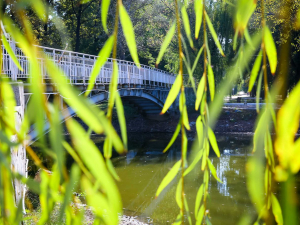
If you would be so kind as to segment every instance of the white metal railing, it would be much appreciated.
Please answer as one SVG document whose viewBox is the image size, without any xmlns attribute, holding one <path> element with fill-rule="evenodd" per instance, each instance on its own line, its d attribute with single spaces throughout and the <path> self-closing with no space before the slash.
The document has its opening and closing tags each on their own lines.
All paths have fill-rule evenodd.
<svg viewBox="0 0 300 225">
<path fill-rule="evenodd" d="M 98 56 L 63 50 L 40 46 L 35 46 L 41 51 L 45 53 L 48 57 L 52 59 L 59 68 L 61 68 L 72 84 L 77 85 L 85 85 L 89 80 L 92 69 Z M 173 84 L 175 80 L 175 75 L 158 69 L 143 65 L 139 68 L 132 62 L 117 59 L 119 75 L 118 84 L 125 84 L 163 86 L 169 86 Z M 13 80 L 25 78 L 30 78 L 30 61 L 23 53 L 20 48 L 16 47 L 16 43 L 10 39 L 9 35 L 5 33 L 8 40 L 23 70 L 23 71 L 18 69 L 3 46 L 1 46 L 2 56 L 2 72 Z M 99 73 L 95 82 L 97 84 L 108 84 L 111 78 L 113 65 L 113 59 L 109 58 Z M 43 58 L 38 58 L 44 80 L 50 79 L 46 71 L 44 60 Z"/>
</svg>

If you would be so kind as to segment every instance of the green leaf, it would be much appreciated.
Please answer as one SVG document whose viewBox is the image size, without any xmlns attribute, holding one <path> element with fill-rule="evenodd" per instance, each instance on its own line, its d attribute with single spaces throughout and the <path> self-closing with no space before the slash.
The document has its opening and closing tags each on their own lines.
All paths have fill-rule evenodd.
<svg viewBox="0 0 300 225">
<path fill-rule="evenodd" d="M 213 38 L 215 43 L 219 50 L 222 56 L 225 56 L 220 43 L 218 39 L 218 37 L 211 22 L 209 17 L 207 13 L 206 12 L 205 10 L 205 16 L 207 23 L 208 26 Z"/>
<path fill-rule="evenodd" d="M 196 57 L 191 71 L 192 73 L 193 74 L 195 70 L 198 63 L 198 62 L 203 50 L 203 46 L 202 46 L 197 55 L 197 57 Z"/>
<path fill-rule="evenodd" d="M 177 97 L 181 87 L 182 83 L 182 76 L 180 73 L 176 78 L 168 95 L 163 108 L 161 114 L 165 113 L 169 108 L 175 100 Z"/>
<path fill-rule="evenodd" d="M 190 24 L 188 16 L 186 9 L 186 8 L 184 5 L 181 9 L 181 11 L 183 22 L 184 27 L 187 37 L 188 37 L 191 48 L 194 48 L 194 45 L 191 37 L 191 33 Z"/>
<path fill-rule="evenodd" d="M 198 111 L 200 104 L 201 100 L 202 100 L 205 87 L 205 80 L 203 75 L 198 85 L 196 97 L 195 108 L 196 111 Z"/>
<path fill-rule="evenodd" d="M 236 30 L 234 35 L 233 44 L 233 49 L 235 52 L 237 47 L 237 43 L 238 33 L 239 33 L 237 29 Z"/>
<path fill-rule="evenodd" d="M 261 160 L 256 156 L 252 158 L 251 158 L 247 164 L 246 166 L 247 174 L 247 186 L 250 197 L 250 198 L 258 213 L 262 212 L 262 211 L 264 204 L 264 185 L 263 181 L 264 173 L 264 169 L 262 164 L 262 160 Z"/>
<path fill-rule="evenodd" d="M 14 52 L 10 46 L 7 40 L 6 41 L 6 37 L 2 34 L 1 36 L 2 38 L 2 42 L 6 50 L 10 57 L 18 68 L 19 70 L 23 71 L 23 69 L 20 64 Z"/>
<path fill-rule="evenodd" d="M 218 182 L 222 183 L 222 181 L 218 178 L 216 170 L 214 166 L 211 162 L 209 158 L 208 159 L 208 165 L 211 172 L 211 173 Z"/>
<path fill-rule="evenodd" d="M 167 146 L 163 151 L 164 154 L 171 146 L 172 146 L 176 139 L 181 129 L 181 117 L 179 121 L 179 122 L 176 127 L 175 131 L 170 141 Z"/>
<path fill-rule="evenodd" d="M 181 196 L 182 192 L 182 179 L 180 179 L 177 185 L 175 199 L 176 197 L 176 202 L 179 208 L 182 209 L 183 206 L 182 201 L 182 194 Z"/>
<path fill-rule="evenodd" d="M 191 82 L 193 90 L 194 90 L 194 93 L 196 93 L 195 83 L 194 79 L 193 74 L 187 61 L 184 55 L 185 54 L 182 54 L 182 58 L 185 64 L 188 71 L 189 79 L 190 83 Z M 184 43 L 183 41 L 182 43 Z"/>
<path fill-rule="evenodd" d="M 92 140 L 89 139 L 84 130 L 77 122 L 72 119 L 66 120 L 67 127 L 71 135 L 74 146 L 83 162 L 96 179 L 97 183 L 101 186 L 101 188 L 105 193 L 110 206 L 107 213 L 111 214 L 111 219 L 117 220 L 119 212 L 120 214 L 122 210 L 121 198 L 117 187 L 108 171 L 105 163 L 101 153 Z M 98 172 L 101 171 L 101 173 Z"/>
<path fill-rule="evenodd" d="M 203 149 L 202 149 L 198 151 L 196 156 L 195 157 L 193 161 L 190 165 L 184 172 L 184 176 L 185 176 L 191 172 L 195 167 L 200 160 L 203 154 Z"/>
<path fill-rule="evenodd" d="M 140 67 L 140 63 L 138 57 L 136 44 L 134 31 L 132 22 L 123 4 L 120 4 L 119 11 L 120 15 L 120 19 L 123 30 L 124 35 L 129 49 L 131 55 L 133 60 L 138 67 Z"/>
<path fill-rule="evenodd" d="M 110 4 L 110 0 L 102 0 L 101 3 L 101 15 L 102 25 L 104 29 L 105 32 L 108 33 L 107 24 L 107 16 Z"/>
<path fill-rule="evenodd" d="M 114 41 L 114 35 L 113 35 L 109 37 L 109 38 L 105 43 L 103 47 L 99 53 L 98 57 L 93 67 L 92 71 L 90 75 L 89 83 L 87 89 L 85 93 L 85 96 L 88 96 L 92 89 L 93 89 L 95 81 L 102 67 L 105 63 L 110 55 L 113 47 Z M 104 2 L 103 0 L 102 3 Z"/>
<path fill-rule="evenodd" d="M 251 72 L 249 84 L 248 92 L 251 92 L 252 89 L 257 77 L 259 71 L 261 66 L 262 58 L 262 54 L 263 54 L 261 50 L 260 52 L 259 52 L 254 64 L 253 68 Z"/>
<path fill-rule="evenodd" d="M 156 63 L 157 66 L 160 62 L 165 52 L 173 37 L 175 33 L 176 28 L 176 24 L 174 21 L 170 28 L 161 46 L 160 51 L 157 58 Z"/>
<path fill-rule="evenodd" d="M 197 219 L 198 214 L 200 205 L 201 205 L 202 198 L 204 193 L 204 186 L 202 183 L 197 192 L 195 204 L 195 218 Z"/>
<path fill-rule="evenodd" d="M 106 159 L 106 163 L 108 170 L 112 176 L 113 176 L 115 180 L 120 181 L 120 179 L 113 165 L 111 160 L 110 159 Z"/>
<path fill-rule="evenodd" d="M 262 69 L 260 74 L 256 91 L 256 110 L 259 114 L 259 102 L 262 85 L 263 71 Z"/>
<path fill-rule="evenodd" d="M 242 0 L 238 0 L 237 3 L 236 9 L 237 7 L 235 23 L 236 29 L 240 31 L 242 34 L 245 29 L 246 29 L 248 22 L 256 7 L 257 1 Z"/>
<path fill-rule="evenodd" d="M 271 32 L 268 27 L 267 25 L 265 28 L 264 38 L 264 42 L 266 50 L 267 55 L 269 60 L 271 72 L 274 75 L 276 71 L 277 65 L 277 53 L 276 46 Z"/>
<path fill-rule="evenodd" d="M 177 161 L 179 162 L 176 162 L 172 168 L 167 174 L 162 181 L 158 188 L 155 197 L 156 195 L 156 199 L 163 190 L 176 176 L 179 170 L 181 164 L 181 160 Z"/>
<path fill-rule="evenodd" d="M 202 0 L 195 0 L 194 2 L 195 18 L 196 16 L 195 25 L 195 38 L 198 39 L 200 30 L 201 28 L 203 13 L 203 5 Z"/>
<path fill-rule="evenodd" d="M 204 133 L 203 130 L 204 130 L 203 128 L 203 124 L 201 120 L 201 116 L 199 116 L 196 121 L 196 127 L 198 139 L 199 147 L 201 150 L 203 146 L 204 135 L 202 134 Z"/>
<path fill-rule="evenodd" d="M 182 115 L 184 125 L 188 131 L 189 129 L 190 131 L 190 127 L 188 117 L 187 109 L 186 105 L 184 105 Z"/>
<path fill-rule="evenodd" d="M 209 140 L 214 151 L 218 157 L 220 157 L 220 153 L 216 139 L 216 138 L 213 131 L 209 126 L 208 129 L 208 134 Z"/>
<path fill-rule="evenodd" d="M 40 0 L 31 0 L 31 5 L 33 9 L 40 19 L 44 22 L 45 22 L 49 19 L 46 16 L 46 8 L 44 3 Z"/>
<path fill-rule="evenodd" d="M 251 38 L 247 28 L 246 27 L 244 34 L 246 40 L 250 47 L 251 46 L 253 48 L 255 47 L 253 46 Z"/>
<path fill-rule="evenodd" d="M 278 225 L 283 225 L 283 220 L 282 211 L 279 203 L 275 195 L 272 193 L 271 195 L 272 209 L 273 214 Z"/>
<path fill-rule="evenodd" d="M 127 132 L 125 116 L 124 111 L 123 104 L 120 96 L 118 92 L 116 92 L 115 100 L 117 112 L 120 128 L 123 141 L 124 145 L 124 148 L 127 149 Z"/>
<path fill-rule="evenodd" d="M 215 91 L 215 83 L 214 74 L 210 64 L 208 66 L 208 80 L 210 93 L 211 97 L 211 101 L 215 100 L 214 99 Z"/>
<path fill-rule="evenodd" d="M 196 221 L 196 225 L 201 225 L 201 223 L 203 219 L 205 211 L 204 205 L 201 205 L 201 207 L 197 215 Z"/>
</svg>

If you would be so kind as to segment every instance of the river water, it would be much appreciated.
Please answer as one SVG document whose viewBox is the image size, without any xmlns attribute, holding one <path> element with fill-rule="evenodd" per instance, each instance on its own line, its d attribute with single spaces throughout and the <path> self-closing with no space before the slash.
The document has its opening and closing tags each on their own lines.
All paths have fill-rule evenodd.
<svg viewBox="0 0 300 225">
<path fill-rule="evenodd" d="M 172 224 L 180 212 L 175 200 L 175 191 L 179 176 L 175 178 L 162 194 L 155 200 L 155 193 L 160 183 L 172 166 L 179 160 L 181 155 L 180 140 L 178 140 L 168 152 L 164 154 L 162 152 L 170 139 L 170 135 L 158 134 L 131 134 L 129 137 L 129 150 L 127 156 L 117 156 L 113 158 L 113 162 L 119 175 L 121 180 L 118 185 L 122 197 L 124 212 L 128 215 L 137 216 L 140 220 L 154 224 Z M 221 179 L 222 183 L 218 182 L 210 175 L 208 207 L 210 214 L 212 224 L 237 224 L 244 214 L 252 215 L 255 219 L 255 210 L 251 203 L 247 192 L 245 164 L 251 155 L 251 150 L 252 136 L 248 136 L 227 135 L 225 136 L 216 136 L 222 157 L 218 158 L 211 149 L 210 158 L 216 168 L 218 177 Z M 200 169 L 200 163 L 196 169 L 186 176 L 185 181 L 185 191 L 191 213 L 191 217 L 194 218 L 194 204 L 197 191 L 203 180 L 203 173 Z M 189 151 L 188 161 L 191 162 L 194 154 Z M 192 146 L 192 137 L 188 145 Z"/>
</svg>

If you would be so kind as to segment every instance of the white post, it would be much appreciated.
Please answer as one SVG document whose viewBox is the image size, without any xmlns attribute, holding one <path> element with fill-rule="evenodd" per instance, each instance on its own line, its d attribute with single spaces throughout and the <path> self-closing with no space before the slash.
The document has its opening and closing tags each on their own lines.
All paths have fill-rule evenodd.
<svg viewBox="0 0 300 225">
<path fill-rule="evenodd" d="M 11 166 L 12 170 L 13 170 L 26 177 L 27 177 L 27 167 L 28 161 L 26 155 L 26 151 L 24 145 L 19 145 L 19 146 L 11 148 Z M 14 83 L 13 88 L 17 105 L 15 111 L 16 131 L 20 131 L 23 118 L 24 118 L 25 103 L 24 92 L 24 88 L 22 83 Z M 17 179 L 13 179 L 13 184 L 15 195 L 15 202 L 17 206 L 21 200 L 22 202 L 22 206 L 24 214 L 25 212 L 25 196 L 26 188 L 25 184 L 24 184 Z M 12 138 L 12 142 L 17 141 L 18 137 L 15 134 Z"/>
</svg>

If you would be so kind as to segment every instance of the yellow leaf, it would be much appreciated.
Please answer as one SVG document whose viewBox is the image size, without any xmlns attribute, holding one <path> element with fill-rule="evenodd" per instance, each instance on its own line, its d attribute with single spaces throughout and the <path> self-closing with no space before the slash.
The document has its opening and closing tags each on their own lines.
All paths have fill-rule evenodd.
<svg viewBox="0 0 300 225">
<path fill-rule="evenodd" d="M 202 0 L 195 0 L 194 3 L 195 17 L 196 15 L 195 26 L 195 38 L 198 39 L 200 30 L 201 28 L 203 13 L 203 5 Z"/>
<path fill-rule="evenodd" d="M 277 52 L 275 43 L 271 32 L 268 27 L 267 25 L 265 28 L 264 38 L 264 42 L 266 50 L 266 51 L 270 65 L 271 73 L 274 75 L 276 71 L 277 65 Z"/>
</svg>

